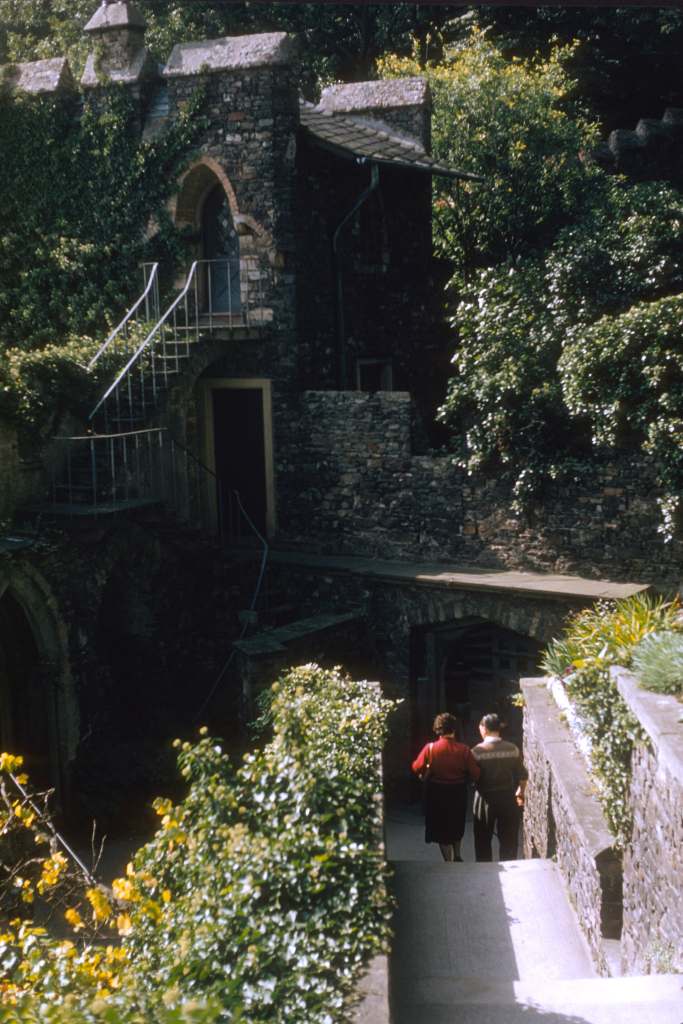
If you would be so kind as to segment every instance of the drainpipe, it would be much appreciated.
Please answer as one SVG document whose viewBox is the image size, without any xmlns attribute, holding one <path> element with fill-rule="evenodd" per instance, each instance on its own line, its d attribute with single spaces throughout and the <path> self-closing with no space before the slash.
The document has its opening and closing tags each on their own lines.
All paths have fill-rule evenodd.
<svg viewBox="0 0 683 1024">
<path fill-rule="evenodd" d="M 360 195 L 351 209 L 343 218 L 334 231 L 332 243 L 334 272 L 336 284 L 336 312 L 338 376 L 338 389 L 345 389 L 349 386 L 345 332 L 343 289 L 341 264 L 339 256 L 339 239 L 342 230 L 379 185 L 379 169 L 377 163 L 371 162 L 370 166 L 371 172 L 370 184 Z M 359 158 L 358 162 L 362 164 L 367 162 L 367 158 Z"/>
</svg>

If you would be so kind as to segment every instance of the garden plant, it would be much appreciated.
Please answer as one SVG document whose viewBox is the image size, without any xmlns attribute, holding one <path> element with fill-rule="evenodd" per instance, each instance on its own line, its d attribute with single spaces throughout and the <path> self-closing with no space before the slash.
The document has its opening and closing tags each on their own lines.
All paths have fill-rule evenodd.
<svg viewBox="0 0 683 1024">
<path fill-rule="evenodd" d="M 0 1019 L 25 1023 L 35 1021 L 122 1024 L 188 1022 L 280 1022 L 290 1024 L 336 1024 L 348 1019 L 349 1000 L 367 961 L 387 944 L 390 911 L 385 864 L 379 841 L 380 752 L 392 703 L 380 697 L 374 686 L 310 664 L 290 671 L 273 685 L 267 719 L 272 737 L 235 767 L 217 741 L 204 733 L 196 743 L 176 741 L 179 768 L 189 790 L 180 804 L 158 798 L 159 832 L 133 856 L 125 875 L 106 888 L 72 867 L 45 824 L 46 815 L 27 792 L 18 756 L 5 754 L 0 767 L 6 800 L 0 841 L 18 845 L 14 867 L 6 870 L 1 890 L 4 923 L 0 943 Z"/>
<path fill-rule="evenodd" d="M 582 731 L 588 738 L 591 749 L 590 758 L 599 798 L 609 825 L 619 845 L 623 847 L 629 840 L 632 826 L 628 800 L 631 770 L 631 754 L 634 742 L 645 739 L 642 730 L 621 696 L 610 672 L 611 666 L 636 667 L 642 662 L 642 652 L 659 635 L 675 637 L 679 648 L 683 629 L 678 601 L 637 594 L 630 598 L 614 602 L 600 601 L 593 607 L 580 611 L 570 619 L 563 636 L 551 642 L 544 655 L 542 666 L 549 675 L 558 677 L 563 684 Z"/>
</svg>

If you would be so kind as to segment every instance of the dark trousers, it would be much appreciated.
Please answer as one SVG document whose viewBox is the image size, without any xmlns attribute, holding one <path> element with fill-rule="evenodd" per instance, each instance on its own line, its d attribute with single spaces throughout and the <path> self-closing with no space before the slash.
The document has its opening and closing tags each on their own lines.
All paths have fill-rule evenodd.
<svg viewBox="0 0 683 1024">
<path fill-rule="evenodd" d="M 473 826 L 476 862 L 490 862 L 492 858 L 492 838 L 495 830 L 500 844 L 500 861 L 518 859 L 518 836 L 520 817 L 520 811 L 512 795 L 507 799 L 498 799 L 494 801 L 486 801 L 477 793 L 475 800 L 473 819 Z"/>
</svg>

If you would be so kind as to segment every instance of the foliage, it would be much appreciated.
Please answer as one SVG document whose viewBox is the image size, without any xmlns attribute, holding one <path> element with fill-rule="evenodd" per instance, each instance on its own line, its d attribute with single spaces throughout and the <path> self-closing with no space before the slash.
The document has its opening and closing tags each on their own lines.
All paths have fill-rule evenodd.
<svg viewBox="0 0 683 1024">
<path fill-rule="evenodd" d="M 598 112 L 607 132 L 614 128 L 632 128 L 639 116 L 660 116 L 666 106 L 680 107 L 683 103 L 679 68 L 681 47 L 683 40 L 683 12 L 680 8 L 660 6 L 610 7 L 602 5 L 526 7 L 483 4 L 477 8 L 476 19 L 507 55 L 529 56 L 550 51 L 559 41 L 563 44 L 578 42 L 569 63 L 569 68 L 575 80 L 578 96 Z"/>
<path fill-rule="evenodd" d="M 636 593 L 632 598 L 614 602 L 598 602 L 594 607 L 582 610 L 569 620 L 564 636 L 552 641 L 544 655 L 542 666 L 547 673 L 560 675 L 570 701 L 591 744 L 591 762 L 605 816 L 618 844 L 622 846 L 629 841 L 632 825 L 628 799 L 631 771 L 631 754 L 634 742 L 643 738 L 642 730 L 620 695 L 608 669 L 613 665 L 629 666 L 639 644 L 655 632 L 680 630 L 679 603 Z"/>
<path fill-rule="evenodd" d="M 680 633 L 668 632 L 651 633 L 640 642 L 633 653 L 632 667 L 642 686 L 653 691 L 683 697 L 683 637 Z"/>
<path fill-rule="evenodd" d="M 436 158 L 452 167 L 483 176 L 484 181 L 455 184 L 438 178 L 435 183 L 435 231 L 438 251 L 454 261 L 458 283 L 475 269 L 526 252 L 553 237 L 561 225 L 569 223 L 596 171 L 579 160 L 579 153 L 596 140 L 596 126 L 570 103 L 572 84 L 563 67 L 570 51 L 554 50 L 546 61 L 507 60 L 483 33 L 474 31 L 467 40 L 448 50 L 444 62 L 421 68 L 416 60 L 388 58 L 379 63 L 381 75 L 426 74 L 434 97 L 433 148 Z"/>
<path fill-rule="evenodd" d="M 95 353 L 100 343 L 86 337 L 78 338 L 71 337 L 66 343 L 47 345 L 41 349 L 27 351 L 17 348 L 0 351 L 0 413 L 20 427 L 25 437 L 44 437 L 52 434 L 67 410 L 77 415 L 86 413 L 96 380 L 88 375 L 86 364 Z"/>
<path fill-rule="evenodd" d="M 179 4 L 170 0 L 136 0 L 147 22 L 146 44 L 159 60 L 166 61 L 174 43 L 275 30 L 297 33 L 302 39 L 302 84 L 311 93 L 318 80 L 363 80 L 372 76 L 376 58 L 387 51 L 409 52 L 414 37 L 419 40 L 421 52 L 426 55 L 436 39 L 440 28 L 451 17 L 451 11 L 439 5 L 402 3 L 386 5 L 247 3 L 217 4 L 208 0 Z M 29 60 L 67 54 L 79 74 L 91 41 L 85 38 L 82 28 L 96 10 L 97 0 L 51 0 L 49 5 L 39 0 L 0 0 L 0 43 L 0 63 L 7 60 Z"/>
<path fill-rule="evenodd" d="M 524 511 L 540 494 L 547 480 L 575 479 L 594 458 L 617 446 L 635 447 L 657 459 L 663 490 L 661 531 L 668 540 L 674 534 L 678 495 L 683 489 L 683 397 L 680 386 L 680 298 L 683 282 L 683 205 L 679 191 L 662 183 L 632 184 L 603 174 L 587 157 L 596 139 L 596 125 L 571 101 L 576 87 L 565 69 L 576 51 L 549 46 L 545 60 L 506 55 L 478 30 L 447 52 L 447 59 L 426 69 L 435 99 L 434 148 L 441 161 L 484 176 L 484 182 L 437 187 L 434 205 L 438 247 L 455 265 L 449 294 L 458 302 L 452 322 L 457 337 L 448 392 L 437 417 L 450 428 L 456 463 L 469 472 L 505 470 L 513 486 L 513 510 Z M 387 74 L 417 73 L 417 63 L 387 58 L 381 68 Z"/>
<path fill-rule="evenodd" d="M 680 194 L 660 183 L 629 186 L 617 179 L 595 179 L 591 199 L 578 223 L 561 230 L 545 253 L 509 261 L 479 272 L 472 284 L 464 289 L 454 320 L 460 339 L 453 359 L 454 373 L 439 417 L 453 428 L 457 462 L 470 471 L 504 467 L 516 481 L 517 496 L 536 491 L 539 481 L 575 472 L 575 464 L 611 446 L 628 443 L 656 456 L 667 493 L 677 493 L 683 485 L 683 464 L 680 447 L 681 399 L 678 347 L 680 298 L 671 295 L 683 287 L 683 220 Z"/>
<path fill-rule="evenodd" d="M 4 969 L 0 993 L 20 1024 L 39 1018 L 61 1024 L 63 1020 L 117 1024 L 230 1021 L 329 1024 L 347 1019 L 347 1000 L 367 960 L 386 944 L 389 912 L 384 863 L 378 840 L 379 758 L 391 703 L 380 698 L 372 686 L 311 665 L 290 671 L 274 685 L 271 709 L 273 738 L 235 770 L 217 742 L 204 734 L 195 745 L 178 741 L 180 770 L 190 790 L 177 806 L 162 798 L 154 803 L 162 826 L 152 841 L 138 851 L 125 876 L 112 882 L 111 892 L 91 885 L 83 894 L 80 907 L 68 908 L 68 921 L 79 935 L 90 922 L 98 929 L 100 944 L 58 940 L 27 921 L 14 920 L 0 940 L 0 961 Z M 119 932 L 120 944 L 107 937 Z"/>
<path fill-rule="evenodd" d="M 0 340 L 9 346 L 30 348 L 61 340 L 64 336 L 90 334 L 103 328 L 112 313 L 121 314 L 132 292 L 139 293 L 139 262 L 154 252 L 172 262 L 178 253 L 178 241 L 164 205 L 183 162 L 190 159 L 192 144 L 202 126 L 203 93 L 199 90 L 171 128 L 155 141 L 140 140 L 133 100 L 127 89 L 111 86 L 96 100 L 87 100 L 83 113 L 61 98 L 0 95 L 0 149 L 3 153 L 0 195 L 0 222 L 8 227 L 0 240 Z M 161 227 L 153 242 L 146 240 L 145 231 L 152 219 Z"/>
</svg>

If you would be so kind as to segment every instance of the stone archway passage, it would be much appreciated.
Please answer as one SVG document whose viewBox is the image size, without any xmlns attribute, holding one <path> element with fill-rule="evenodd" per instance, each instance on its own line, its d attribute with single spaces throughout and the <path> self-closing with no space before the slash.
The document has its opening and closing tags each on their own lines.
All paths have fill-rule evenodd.
<svg viewBox="0 0 683 1024">
<path fill-rule="evenodd" d="M 511 699 L 519 690 L 519 681 L 523 676 L 536 675 L 543 646 L 531 637 L 488 622 L 481 622 L 444 637 L 446 647 L 443 659 L 438 667 L 443 707 L 456 714 L 462 722 L 464 741 L 471 745 L 478 741 L 477 724 L 484 714 L 493 712 L 499 715 L 510 731 L 509 738 L 522 738 L 521 710 L 511 703 Z"/>
<path fill-rule="evenodd" d="M 23 756 L 26 769 L 35 785 L 41 788 L 54 785 L 51 745 L 50 698 L 47 674 L 41 658 L 39 647 L 24 609 L 8 588 L 0 599 L 0 742 L 3 749 Z"/>
</svg>

